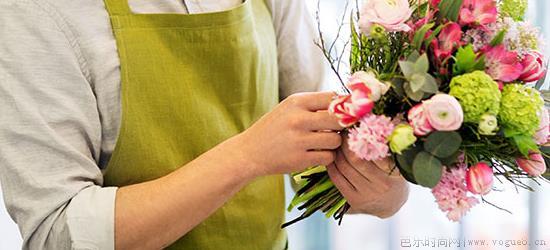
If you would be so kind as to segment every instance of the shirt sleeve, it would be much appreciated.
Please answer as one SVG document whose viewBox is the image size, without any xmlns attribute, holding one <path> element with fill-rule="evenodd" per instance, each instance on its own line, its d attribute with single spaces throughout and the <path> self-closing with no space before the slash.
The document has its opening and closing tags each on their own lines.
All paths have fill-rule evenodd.
<svg viewBox="0 0 550 250">
<path fill-rule="evenodd" d="M 18 225 L 23 238 L 23 249 L 114 249 L 114 207 L 116 188 L 102 188 L 103 176 L 97 164 L 100 153 L 101 135 L 101 125 L 96 102 L 88 74 L 83 69 L 85 62 L 78 50 L 78 43 L 61 17 L 43 1 L 4 0 L 0 2 L 0 115 L 0 180 L 7 210 Z"/>
<path fill-rule="evenodd" d="M 281 97 L 283 98 L 298 92 L 304 92 L 319 91 L 324 84 L 327 69 L 327 65 L 321 50 L 314 43 L 318 39 L 316 27 L 312 16 L 307 7 L 306 1 L 300 0 L 266 0 L 267 3 L 271 10 L 274 25 L 277 35 L 278 56 Z"/>
</svg>

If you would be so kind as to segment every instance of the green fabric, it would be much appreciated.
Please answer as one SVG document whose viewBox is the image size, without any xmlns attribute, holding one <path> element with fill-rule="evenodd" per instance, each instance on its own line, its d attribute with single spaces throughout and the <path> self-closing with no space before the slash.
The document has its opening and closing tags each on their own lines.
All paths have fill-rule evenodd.
<svg viewBox="0 0 550 250">
<path fill-rule="evenodd" d="M 188 15 L 176 14 L 132 14 L 126 0 L 105 0 L 117 42 L 121 64 L 122 88 L 122 122 L 117 145 L 105 173 L 105 184 L 109 186 L 123 186 L 155 179 L 170 173 L 221 142 L 241 132 L 278 103 L 278 72 L 275 34 L 270 14 L 263 0 L 250 0 L 231 10 L 213 13 Z M 175 243 L 168 249 L 262 249 L 285 249 L 286 234 L 279 228 L 284 219 L 284 188 L 282 176 L 271 176 L 258 179 L 245 188 L 209 218 Z"/>
</svg>

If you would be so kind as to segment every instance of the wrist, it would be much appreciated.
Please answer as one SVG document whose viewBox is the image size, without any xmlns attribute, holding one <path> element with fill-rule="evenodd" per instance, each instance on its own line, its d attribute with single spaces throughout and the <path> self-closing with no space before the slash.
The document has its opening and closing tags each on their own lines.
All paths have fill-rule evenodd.
<svg viewBox="0 0 550 250">
<path fill-rule="evenodd" d="M 231 163 L 228 166 L 232 172 L 245 182 L 249 182 L 263 175 L 259 169 L 260 164 L 253 159 L 253 153 L 248 149 L 251 146 L 249 142 L 251 140 L 246 140 L 247 134 L 241 133 L 229 139 L 220 145 L 221 146 L 227 161 Z"/>
</svg>

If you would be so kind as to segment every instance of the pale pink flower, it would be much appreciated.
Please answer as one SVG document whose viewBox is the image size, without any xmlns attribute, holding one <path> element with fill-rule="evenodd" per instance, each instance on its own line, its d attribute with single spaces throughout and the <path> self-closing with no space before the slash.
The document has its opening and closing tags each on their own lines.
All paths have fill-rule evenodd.
<svg viewBox="0 0 550 250">
<path fill-rule="evenodd" d="M 471 193 L 476 194 L 486 195 L 491 191 L 493 184 L 493 171 L 491 167 L 487 164 L 483 162 L 482 162 L 470 167 L 467 171 L 466 180 L 467 188 Z"/>
<path fill-rule="evenodd" d="M 390 118 L 385 116 L 369 115 L 361 119 L 358 127 L 353 128 L 349 130 L 349 149 L 355 153 L 360 158 L 369 161 L 379 160 L 388 156 L 389 154 L 388 138 L 392 133 L 395 126 Z"/>
<path fill-rule="evenodd" d="M 428 100 L 424 101 L 424 111 L 427 118 L 432 127 L 436 130 L 441 131 L 454 131 L 459 129 L 463 123 L 464 117 L 463 111 L 459 102 L 453 97 L 449 95 L 445 94 L 437 94 L 432 97 Z"/>
<path fill-rule="evenodd" d="M 430 133 L 434 130 L 433 126 L 430 123 L 425 113 L 423 104 L 417 104 L 417 105 L 411 108 L 408 113 L 408 117 L 409 123 L 414 130 L 415 135 L 420 136 L 424 136 Z"/>
<path fill-rule="evenodd" d="M 495 80 L 505 82 L 511 82 L 517 80 L 523 71 L 523 66 L 519 61 L 517 53 L 512 51 L 508 51 L 503 44 L 491 48 L 485 53 L 486 59 L 486 72 Z"/>
<path fill-rule="evenodd" d="M 498 14 L 497 10 L 496 1 L 492 0 L 464 0 L 459 15 L 459 21 L 461 25 L 484 25 L 496 22 Z"/>
<path fill-rule="evenodd" d="M 537 144 L 540 145 L 546 144 L 549 140 L 548 141 L 550 134 L 550 116 L 547 109 L 543 108 L 540 115 L 540 122 L 539 127 L 534 137 Z"/>
<path fill-rule="evenodd" d="M 468 191 L 465 184 L 466 168 L 466 164 L 461 163 L 453 168 L 445 168 L 441 179 L 437 186 L 432 189 L 433 194 L 439 207 L 442 211 L 447 213 L 447 217 L 452 221 L 459 221 L 471 208 L 480 202 L 474 197 L 468 196 Z"/>
<path fill-rule="evenodd" d="M 531 176 L 535 177 L 541 175 L 545 173 L 547 168 L 546 165 L 545 161 L 542 155 L 538 153 L 532 153 L 530 154 L 529 155 L 529 159 L 525 158 L 517 158 L 516 161 L 517 165 L 523 170 Z"/>
<path fill-rule="evenodd" d="M 376 103 L 389 89 L 389 85 L 384 83 L 377 79 L 375 74 L 372 72 L 358 71 L 352 75 L 349 81 L 349 85 L 358 84 L 363 84 L 367 86 L 371 90 L 370 99 Z"/>
<path fill-rule="evenodd" d="M 530 82 L 538 81 L 540 79 L 546 74 L 546 69 L 544 63 L 544 56 L 538 52 L 530 52 L 525 54 L 521 63 L 523 66 L 523 70 L 520 76 L 519 75 L 519 80 L 529 83 Z"/>
<path fill-rule="evenodd" d="M 359 24 L 361 30 L 363 34 L 369 34 L 371 26 L 374 24 L 378 24 L 384 27 L 388 31 L 410 31 L 411 29 L 406 23 L 410 18 L 413 13 L 408 0 L 369 0 L 362 8 Z"/>
</svg>

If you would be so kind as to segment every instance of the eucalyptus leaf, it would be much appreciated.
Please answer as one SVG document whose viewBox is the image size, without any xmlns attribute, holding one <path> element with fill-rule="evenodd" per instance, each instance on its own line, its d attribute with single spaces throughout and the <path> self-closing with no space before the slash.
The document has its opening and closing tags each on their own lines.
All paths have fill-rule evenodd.
<svg viewBox="0 0 550 250">
<path fill-rule="evenodd" d="M 425 150 L 429 152 L 433 155 L 440 158 L 444 158 L 449 157 L 456 153 L 459 149 L 462 143 L 462 139 L 460 135 L 456 132 L 450 132 L 438 131 L 429 135 L 424 144 Z"/>
<path fill-rule="evenodd" d="M 443 166 L 441 162 L 435 157 L 426 152 L 419 152 L 416 156 L 413 162 L 413 174 L 418 184 L 425 187 L 432 188 L 436 186 L 439 182 L 442 176 Z"/>
<path fill-rule="evenodd" d="M 405 77 L 405 78 L 410 79 L 413 75 L 415 72 L 415 65 L 413 62 L 405 61 L 399 61 L 399 64 L 402 71 Z"/>
<path fill-rule="evenodd" d="M 421 90 L 426 93 L 431 93 L 433 94 L 437 92 L 438 90 L 438 85 L 436 79 L 432 76 L 428 74 L 425 74 L 425 79 L 424 77 L 425 82 Z"/>
<path fill-rule="evenodd" d="M 404 84 L 404 90 L 407 96 L 411 99 L 418 102 L 419 101 L 421 101 L 424 95 L 425 94 L 421 91 L 416 92 L 412 91 L 409 81 Z"/>
<path fill-rule="evenodd" d="M 422 54 L 417 60 L 415 63 L 415 73 L 427 73 L 429 69 L 429 61 L 427 55 L 428 54 Z"/>
<path fill-rule="evenodd" d="M 423 87 L 426 81 L 426 78 L 424 74 L 418 74 L 416 73 L 415 75 L 414 73 L 410 79 L 410 85 L 411 89 L 413 92 L 417 92 L 421 90 Z"/>
</svg>

